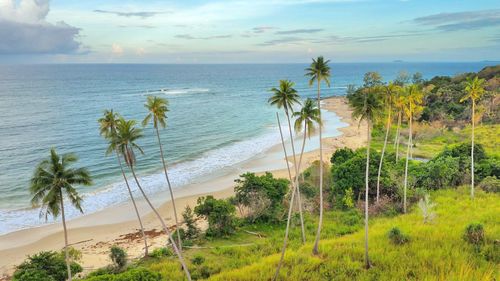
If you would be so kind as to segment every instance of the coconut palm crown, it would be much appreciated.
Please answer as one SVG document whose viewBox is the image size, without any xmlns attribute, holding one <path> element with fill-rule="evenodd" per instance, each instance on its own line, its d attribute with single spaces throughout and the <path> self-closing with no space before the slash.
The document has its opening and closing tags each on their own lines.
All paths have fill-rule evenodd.
<svg viewBox="0 0 500 281">
<path fill-rule="evenodd" d="M 276 106 L 281 109 L 282 107 L 286 113 L 293 111 L 293 106 L 300 103 L 300 98 L 297 91 L 294 88 L 295 83 L 289 80 L 279 80 L 280 85 L 278 89 L 275 87 L 269 90 L 274 94 L 268 99 L 269 104 Z"/>
<path fill-rule="evenodd" d="M 153 125 L 157 129 L 159 124 L 162 128 L 166 128 L 166 118 L 167 120 L 166 112 L 168 112 L 168 102 L 166 99 L 154 96 L 148 96 L 146 102 L 145 107 L 149 112 L 143 120 L 141 125 L 146 126 L 152 118 L 153 120 Z"/>
<path fill-rule="evenodd" d="M 313 61 L 310 66 L 311 67 L 306 68 L 306 76 L 310 77 L 309 84 L 311 87 L 315 81 L 322 82 L 320 81 L 325 81 L 325 82 L 329 87 L 330 85 L 330 67 L 328 66 L 329 60 L 325 61 L 323 57 L 321 56 L 316 59 L 313 59 Z"/>
<path fill-rule="evenodd" d="M 315 129 L 314 122 L 322 126 L 322 123 L 319 114 L 319 110 L 316 105 L 313 99 L 307 98 L 302 107 L 299 111 L 293 113 L 293 117 L 297 117 L 296 118 L 294 125 L 295 130 L 300 133 L 305 129 L 307 130 L 306 135 L 310 138 L 313 133 L 314 133 Z"/>
</svg>

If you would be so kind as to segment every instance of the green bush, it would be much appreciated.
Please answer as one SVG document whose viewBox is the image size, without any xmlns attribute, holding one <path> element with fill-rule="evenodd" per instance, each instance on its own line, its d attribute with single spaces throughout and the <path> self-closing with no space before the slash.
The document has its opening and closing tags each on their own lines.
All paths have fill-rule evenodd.
<svg viewBox="0 0 500 281">
<path fill-rule="evenodd" d="M 485 240 L 485 236 L 484 229 L 483 225 L 479 223 L 473 223 L 468 225 L 465 231 L 464 235 L 464 239 L 470 244 L 477 246 L 479 246 L 483 244 Z"/>
<path fill-rule="evenodd" d="M 225 236 L 234 233 L 236 225 L 235 222 L 235 207 L 226 200 L 218 199 L 213 198 L 215 197 L 208 195 L 210 196 L 202 197 L 198 198 L 197 205 L 194 210 L 195 214 L 204 218 L 207 220 L 209 225 L 205 235 L 212 236 L 216 237 Z"/>
<path fill-rule="evenodd" d="M 500 193 L 500 179 L 497 179 L 499 178 L 492 176 L 490 176 L 483 179 L 478 186 L 478 187 L 486 192 L 493 193 Z"/>
<path fill-rule="evenodd" d="M 158 273 L 148 270 L 144 268 L 136 268 L 117 274 L 108 274 L 91 277 L 83 280 L 88 281 L 158 281 L 162 280 L 161 275 Z"/>
<path fill-rule="evenodd" d="M 113 245 L 110 250 L 110 257 L 112 261 L 114 264 L 115 268 L 119 270 L 123 268 L 127 263 L 127 254 L 123 248 L 116 246 L 118 245 Z"/>
<path fill-rule="evenodd" d="M 458 185 L 457 179 L 463 178 L 459 168 L 459 159 L 449 156 L 444 156 L 442 157 L 437 157 L 425 163 L 424 167 L 424 173 L 420 175 L 419 179 L 417 181 L 421 187 L 428 189 L 440 189 L 448 187 Z"/>
<path fill-rule="evenodd" d="M 199 235 L 200 231 L 196 224 L 196 220 L 194 216 L 192 209 L 188 206 L 187 205 L 182 215 L 186 229 L 184 232 L 184 238 L 187 239 L 193 239 L 197 237 Z"/>
<path fill-rule="evenodd" d="M 159 258 L 173 256 L 173 251 L 166 247 L 160 247 L 162 248 L 157 248 L 152 251 L 149 255 L 150 257 Z"/>
<path fill-rule="evenodd" d="M 234 202 L 247 208 L 246 218 L 251 222 L 261 221 L 262 222 L 277 222 L 283 212 L 283 200 L 288 190 L 289 181 L 285 179 L 275 179 L 271 173 L 267 172 L 263 176 L 258 176 L 253 173 L 246 173 L 239 176 L 241 177 L 235 180 L 236 185 L 234 189 L 235 193 Z"/>
<path fill-rule="evenodd" d="M 64 256 L 59 253 L 51 251 L 37 253 L 33 256 L 29 256 L 27 260 L 17 267 L 13 275 L 13 280 L 18 281 L 30 281 L 34 280 L 45 281 L 65 281 L 67 278 L 67 269 Z M 72 276 L 82 271 L 82 267 L 76 262 L 71 262 L 70 267 L 71 265 Z"/>
<path fill-rule="evenodd" d="M 397 227 L 393 227 L 388 233 L 388 237 L 391 242 L 395 245 L 402 245 L 408 243 L 410 240 L 409 236 L 401 232 L 401 230 Z"/>
<path fill-rule="evenodd" d="M 195 255 L 197 256 L 194 256 L 191 260 L 192 263 L 196 265 L 201 265 L 205 260 L 205 258 L 204 257 L 200 255 Z"/>
</svg>

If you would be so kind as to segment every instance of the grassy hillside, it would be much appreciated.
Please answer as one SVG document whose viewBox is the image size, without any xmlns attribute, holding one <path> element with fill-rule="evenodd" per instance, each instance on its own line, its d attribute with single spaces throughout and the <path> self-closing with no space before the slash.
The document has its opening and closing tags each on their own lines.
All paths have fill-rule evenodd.
<svg viewBox="0 0 500 281">
<path fill-rule="evenodd" d="M 358 231 L 352 234 L 337 238 L 325 234 L 325 240 L 322 244 L 320 257 L 310 256 L 312 244 L 288 251 L 285 267 L 281 275 L 283 280 L 499 280 L 499 250 L 498 240 L 500 236 L 500 207 L 498 195 L 480 193 L 475 201 L 468 200 L 468 192 L 458 192 L 454 190 L 447 190 L 433 193 L 437 216 L 431 224 L 424 224 L 420 212 L 415 208 L 410 214 L 389 218 L 377 218 L 371 221 L 370 236 L 370 253 L 374 266 L 371 270 L 363 270 L 363 231 Z M 248 266 L 213 276 L 210 280 L 267 280 L 274 272 L 279 255 L 272 255 Z M 488 244 L 479 252 L 465 242 L 462 237 L 465 227 L 472 222 L 482 223 L 485 227 Z M 392 227 L 398 227 L 410 237 L 410 243 L 401 246 L 393 245 L 389 240 L 387 234 Z M 335 224 L 335 221 L 327 220 L 328 225 Z"/>
<path fill-rule="evenodd" d="M 500 196 L 496 194 L 488 194 L 478 191 L 476 200 L 470 201 L 467 188 L 456 190 L 442 190 L 431 193 L 432 200 L 437 204 L 435 208 L 436 218 L 430 223 L 425 224 L 419 208 L 415 205 L 409 214 L 392 217 L 380 216 L 370 220 L 370 254 L 374 267 L 368 271 L 363 268 L 363 242 L 362 217 L 356 210 L 327 212 L 320 256 L 311 256 L 315 220 L 311 216 L 307 216 L 308 244 L 300 246 L 300 231 L 297 226 L 293 229 L 284 267 L 281 272 L 281 280 L 475 280 L 499 280 L 500 255 L 499 242 L 500 236 Z M 203 280 L 270 280 L 274 273 L 279 257 L 278 253 L 282 244 L 283 226 L 257 225 L 240 229 L 237 234 L 225 239 L 217 239 L 206 241 L 195 249 L 190 249 L 185 251 L 194 279 Z M 161 274 L 164 280 L 184 280 L 184 276 L 178 263 L 174 257 L 151 258 L 134 266 L 145 267 Z M 484 224 L 487 242 L 479 250 L 468 244 L 463 238 L 464 229 L 471 223 L 479 223 Z M 388 239 L 388 232 L 392 227 L 397 227 L 410 237 L 410 242 L 403 245 L 395 245 Z M 250 234 L 247 230 L 261 235 Z"/>
</svg>

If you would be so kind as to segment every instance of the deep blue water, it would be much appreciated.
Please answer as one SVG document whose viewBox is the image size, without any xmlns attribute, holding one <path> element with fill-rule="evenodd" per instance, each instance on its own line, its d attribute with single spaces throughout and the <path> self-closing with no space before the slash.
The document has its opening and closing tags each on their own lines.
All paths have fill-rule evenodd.
<svg viewBox="0 0 500 281">
<path fill-rule="evenodd" d="M 179 186 L 213 171 L 235 164 L 265 150 L 279 141 L 272 129 L 276 126 L 274 116 L 275 109 L 267 105 L 268 89 L 278 85 L 278 79 L 289 79 L 296 82 L 296 88 L 303 97 L 315 97 L 314 89 L 309 88 L 304 73 L 305 64 L 249 65 L 105 65 L 0 65 L 0 211 L 0 233 L 31 225 L 35 222 L 25 217 L 32 214 L 29 203 L 28 185 L 34 166 L 47 155 L 51 147 L 56 147 L 59 152 L 75 152 L 80 158 L 79 165 L 87 167 L 94 177 L 95 185 L 80 191 L 87 196 L 94 194 L 95 199 L 85 205 L 88 212 L 127 200 L 126 195 L 119 186 L 120 176 L 115 157 L 105 157 L 106 142 L 99 136 L 97 120 L 104 109 L 111 108 L 128 118 L 142 120 L 146 113 L 143 105 L 147 95 L 152 93 L 169 99 L 168 128 L 161 131 L 168 162 L 172 165 L 171 176 L 175 185 Z M 348 84 L 361 84 L 364 72 L 377 71 L 387 80 L 394 79 L 402 69 L 410 73 L 420 71 L 427 79 L 437 75 L 452 75 L 465 72 L 478 71 L 489 63 L 353 63 L 349 64 L 332 64 L 332 87 L 322 90 L 323 96 L 344 95 Z M 145 137 L 139 142 L 146 154 L 139 157 L 138 168 L 141 174 L 150 176 L 144 179 L 154 186 L 161 168 L 158 149 L 152 128 L 145 128 Z"/>
</svg>

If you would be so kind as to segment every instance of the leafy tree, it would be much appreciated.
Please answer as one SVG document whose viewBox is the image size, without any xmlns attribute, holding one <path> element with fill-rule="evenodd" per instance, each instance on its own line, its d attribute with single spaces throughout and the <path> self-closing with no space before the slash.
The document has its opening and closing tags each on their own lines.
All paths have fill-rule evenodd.
<svg viewBox="0 0 500 281">
<path fill-rule="evenodd" d="M 64 281 L 68 279 L 68 272 L 66 266 L 66 261 L 64 256 L 56 252 L 50 251 L 46 252 L 41 252 L 28 257 L 26 261 L 19 265 L 13 275 L 13 281 Z M 82 272 L 82 267 L 75 261 L 70 262 L 71 272 L 74 274 Z"/>
<path fill-rule="evenodd" d="M 113 245 L 110 250 L 110 258 L 114 264 L 116 269 L 120 270 L 124 268 L 127 262 L 127 254 L 124 249 L 116 245 Z"/>
<path fill-rule="evenodd" d="M 109 144 L 108 148 L 106 152 L 107 155 L 114 151 L 124 180 L 126 184 L 129 195 L 133 204 L 134 209 L 138 220 L 144 242 L 145 257 L 149 256 L 148 255 L 148 247 L 147 238 L 144 231 L 144 228 L 140 214 L 138 210 L 136 202 L 132 192 L 127 178 L 124 171 L 119 152 L 117 148 L 113 143 L 114 140 L 117 133 L 116 129 L 119 121 L 119 117 L 118 114 L 113 112 L 113 110 L 105 110 L 103 116 L 98 121 L 100 128 L 100 134 L 107 140 Z"/>
<path fill-rule="evenodd" d="M 306 68 L 306 74 L 309 78 L 309 87 L 313 86 L 314 82 L 317 82 L 317 102 L 319 113 L 319 119 L 322 120 L 321 115 L 321 82 L 325 82 L 328 87 L 330 87 L 330 78 L 331 72 L 330 68 L 328 64 L 330 60 L 326 60 L 321 56 L 316 59 L 313 59 L 310 67 Z M 319 130 L 319 147 L 320 161 L 321 165 L 319 165 L 320 169 L 319 173 L 320 173 L 319 187 L 320 193 L 320 206 L 319 221 L 315 241 L 313 248 L 313 254 L 317 255 L 319 252 L 318 250 L 321 230 L 323 221 L 323 168 L 322 129 L 320 125 Z M 280 270 L 278 268 L 274 279 L 276 279 Z"/>
<path fill-rule="evenodd" d="M 44 160 L 37 166 L 31 179 L 30 190 L 32 197 L 31 202 L 33 206 L 41 205 L 41 216 L 44 212 L 46 220 L 50 214 L 55 218 L 61 214 L 63 226 L 65 243 L 65 256 L 67 268 L 67 276 L 68 280 L 72 281 L 71 264 L 68 249 L 68 239 L 64 203 L 64 194 L 76 209 L 83 213 L 81 206 L 82 200 L 74 186 L 79 185 L 90 186 L 92 182 L 89 172 L 84 168 L 72 168 L 71 165 L 75 163 L 78 158 L 73 154 L 65 154 L 60 157 L 52 147 L 49 159 Z"/>
<path fill-rule="evenodd" d="M 278 109 L 284 108 L 283 109 L 287 118 L 289 135 L 291 144 L 295 175 L 299 175 L 298 163 L 296 157 L 295 147 L 290 117 L 293 113 L 293 105 L 300 105 L 300 102 L 298 93 L 294 88 L 294 83 L 289 80 L 280 80 L 280 84 L 279 88 L 273 88 L 270 90 L 273 95 L 269 98 L 268 102 L 272 105 L 277 106 Z M 288 161 L 286 161 L 290 183 L 296 185 L 297 199 L 301 224 L 302 244 L 306 241 L 302 207 L 300 192 L 300 184 L 293 180 Z M 287 154 L 283 137 L 282 135 L 281 126 L 279 126 L 282 141 L 282 145 L 286 156 Z M 289 205 L 293 205 L 292 201 Z"/>
<path fill-rule="evenodd" d="M 421 186 L 427 189 L 439 189 L 456 185 L 456 179 L 460 177 L 459 162 L 458 158 L 455 158 L 448 156 L 444 157 L 438 157 L 430 161 L 425 164 L 425 177 L 418 179 Z"/>
<path fill-rule="evenodd" d="M 342 164 L 348 160 L 355 156 L 355 154 L 353 150 L 347 147 L 343 147 L 345 148 L 336 149 L 332 156 L 330 161 L 332 165 L 337 166 Z"/>
<path fill-rule="evenodd" d="M 212 236 L 217 237 L 224 236 L 232 234 L 235 230 L 235 207 L 227 201 L 220 199 L 216 199 L 212 196 L 207 196 L 198 198 L 197 205 L 194 210 L 195 214 L 204 218 L 208 221 L 209 226 L 206 232 L 207 236 Z"/>
<path fill-rule="evenodd" d="M 186 226 L 185 237 L 188 239 L 192 239 L 197 237 L 200 231 L 196 224 L 196 220 L 195 220 L 193 211 L 192 210 L 189 206 L 187 206 L 182 214 L 183 219 Z"/>
<path fill-rule="evenodd" d="M 474 198 L 474 138 L 475 116 L 475 107 L 477 100 L 479 100 L 485 92 L 484 86 L 486 81 L 483 79 L 479 79 L 477 76 L 473 78 L 468 78 L 465 85 L 465 90 L 467 95 L 463 97 L 460 101 L 462 102 L 470 99 L 472 103 L 472 116 L 471 121 L 472 125 L 471 138 L 471 144 L 472 142 L 471 149 L 471 198 Z"/>
<path fill-rule="evenodd" d="M 180 229 L 179 226 L 178 218 L 174 195 L 168 174 L 163 149 L 159 132 L 159 126 L 165 129 L 166 125 L 166 118 L 167 120 L 166 112 L 168 112 L 168 100 L 154 96 L 148 96 L 146 104 L 144 105 L 148 112 L 141 125 L 145 126 L 152 120 L 154 129 L 155 129 L 159 146 L 160 151 L 160 155 L 162 162 L 165 176 L 169 190 L 171 202 L 172 204 L 176 226 L 176 229 Z M 180 234 L 180 231 L 177 231 L 178 245 L 179 251 L 182 251 L 182 242 Z"/>
<path fill-rule="evenodd" d="M 287 192 L 289 182 L 284 179 L 277 179 L 273 177 L 272 173 L 266 172 L 263 176 L 258 176 L 253 173 L 247 173 L 240 175 L 240 178 L 236 179 L 235 194 L 235 198 L 238 203 L 246 207 L 257 206 L 261 200 L 266 200 L 270 203 L 262 210 L 249 210 L 258 215 L 254 215 L 249 219 L 253 222 L 258 220 L 266 222 L 273 222 L 278 220 L 283 208 L 283 200 Z"/>
</svg>

